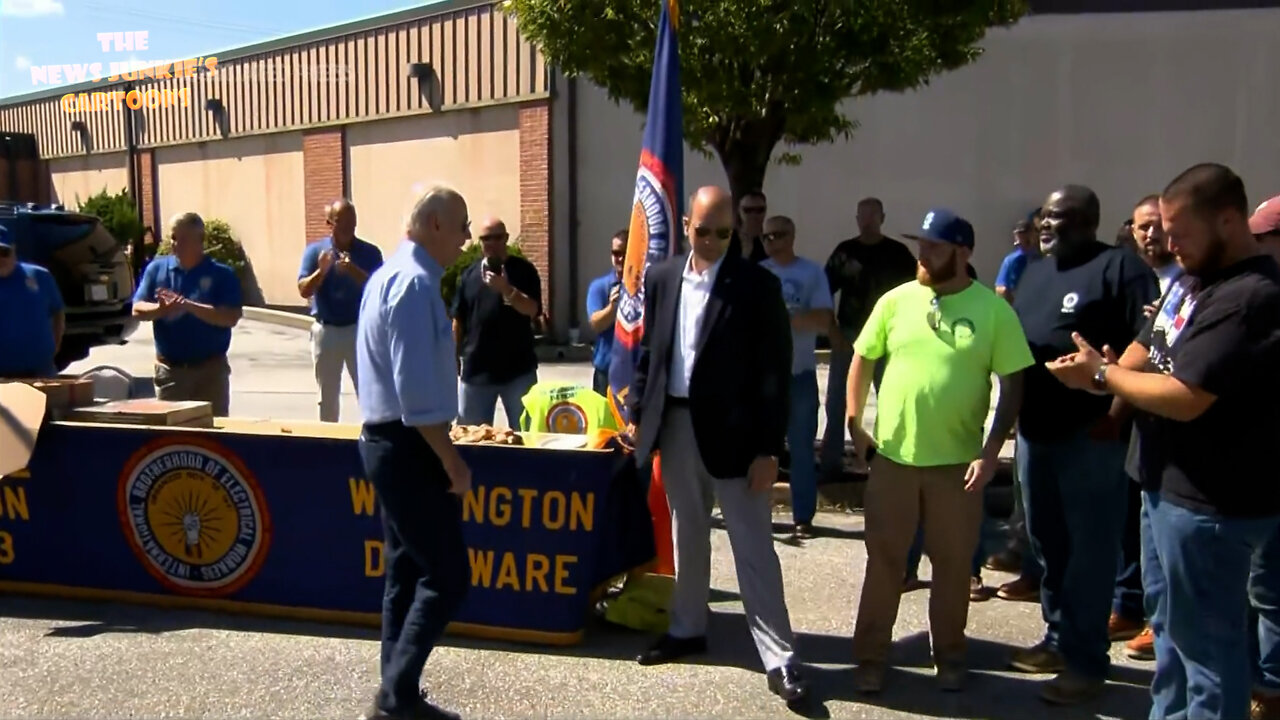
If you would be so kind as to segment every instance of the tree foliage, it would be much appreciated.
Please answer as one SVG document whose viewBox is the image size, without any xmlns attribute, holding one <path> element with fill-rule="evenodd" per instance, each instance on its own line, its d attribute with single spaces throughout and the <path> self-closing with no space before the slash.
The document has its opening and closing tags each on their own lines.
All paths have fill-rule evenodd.
<svg viewBox="0 0 1280 720">
<path fill-rule="evenodd" d="M 246 279 L 249 262 L 243 246 L 235 237 L 228 223 L 219 219 L 207 219 L 205 223 L 205 253 L 214 260 L 232 268 L 243 284 Z M 166 238 L 161 241 L 156 255 L 168 255 L 172 253 L 172 238 Z"/>
<path fill-rule="evenodd" d="M 77 196 L 78 212 L 98 217 L 107 231 L 122 245 L 131 247 L 142 239 L 144 226 L 138 215 L 135 201 L 126 189 L 115 194 L 109 193 L 105 188 L 84 201 Z"/>
<path fill-rule="evenodd" d="M 453 303 L 461 273 L 481 258 L 483 249 L 479 240 L 469 243 L 465 246 L 457 259 L 446 269 L 441 281 L 442 297 L 447 308 L 452 312 Z M 523 257 L 521 248 L 522 238 L 517 238 L 512 242 L 507 244 L 508 255 Z"/>
<path fill-rule="evenodd" d="M 850 137 L 858 125 L 841 111 L 843 100 L 884 92 L 903 92 L 927 84 L 932 76 L 972 63 L 981 53 L 980 43 L 988 28 L 1012 24 L 1027 11 L 1027 0 L 681 0 L 679 29 L 685 137 L 691 148 L 720 157 L 735 197 L 760 186 L 776 145 L 813 145 Z M 504 8 L 516 17 L 521 32 L 542 49 L 549 61 L 571 76 L 584 75 L 603 88 L 615 102 L 624 101 L 643 113 L 647 108 L 660 0 L 506 0 Z M 779 159 L 794 163 L 799 158 L 789 152 Z"/>
</svg>

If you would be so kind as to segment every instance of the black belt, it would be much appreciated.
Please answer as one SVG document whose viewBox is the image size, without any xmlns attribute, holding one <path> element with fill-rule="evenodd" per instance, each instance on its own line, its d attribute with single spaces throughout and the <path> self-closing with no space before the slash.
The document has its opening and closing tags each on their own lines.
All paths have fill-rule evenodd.
<svg viewBox="0 0 1280 720">
<path fill-rule="evenodd" d="M 356 325 L 356 322 L 344 323 L 337 323 L 321 320 L 317 318 L 316 321 L 319 324 L 330 327 L 336 327 L 341 328 L 350 327 Z"/>
<path fill-rule="evenodd" d="M 156 355 L 156 362 L 167 367 L 181 369 L 191 368 L 204 365 L 214 361 L 227 358 L 225 354 L 221 354 L 194 361 L 178 362 L 171 361 L 160 355 Z"/>
<path fill-rule="evenodd" d="M 666 398 L 666 407 L 681 407 L 686 408 L 690 407 L 690 401 L 688 397 L 684 397 L 669 395 Z"/>
</svg>

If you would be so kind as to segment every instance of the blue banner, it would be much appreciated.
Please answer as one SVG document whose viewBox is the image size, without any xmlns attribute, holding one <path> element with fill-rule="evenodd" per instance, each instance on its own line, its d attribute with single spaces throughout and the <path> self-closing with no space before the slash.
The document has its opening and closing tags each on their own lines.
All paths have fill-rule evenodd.
<svg viewBox="0 0 1280 720">
<path fill-rule="evenodd" d="M 609 373 L 609 396 L 622 426 L 629 421 L 626 400 L 632 383 L 644 329 L 644 278 L 648 267 L 680 252 L 683 217 L 683 156 L 682 105 L 678 48 L 678 0 L 660 0 L 661 8 L 647 115 L 636 179 L 627 250 L 620 289 L 612 358 Z"/>
<path fill-rule="evenodd" d="M 53 423 L 44 426 L 27 470 L 0 480 L 0 590 L 147 602 L 280 615 L 308 619 L 378 623 L 384 580 L 383 532 L 373 486 L 364 478 L 355 440 L 306 436 Z M 619 451 L 570 451 L 504 446 L 459 446 L 473 472 L 473 487 L 462 503 L 473 584 L 453 631 L 489 637 L 559 644 L 579 640 L 589 614 L 594 590 L 604 581 L 650 560 L 654 553 L 643 485 L 637 482 L 632 459 Z"/>
</svg>

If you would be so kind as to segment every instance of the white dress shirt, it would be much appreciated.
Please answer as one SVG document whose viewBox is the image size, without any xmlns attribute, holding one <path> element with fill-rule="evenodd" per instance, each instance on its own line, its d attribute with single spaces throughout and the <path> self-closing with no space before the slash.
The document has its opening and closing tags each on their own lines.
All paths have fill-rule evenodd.
<svg viewBox="0 0 1280 720">
<path fill-rule="evenodd" d="M 669 371 L 668 395 L 679 397 L 688 397 L 691 377 L 696 360 L 699 339 L 707 303 L 719 269 L 723 261 L 723 257 L 701 273 L 694 271 L 692 260 L 694 255 L 690 252 L 682 276 L 681 292 L 678 304 L 676 334 Z"/>
</svg>

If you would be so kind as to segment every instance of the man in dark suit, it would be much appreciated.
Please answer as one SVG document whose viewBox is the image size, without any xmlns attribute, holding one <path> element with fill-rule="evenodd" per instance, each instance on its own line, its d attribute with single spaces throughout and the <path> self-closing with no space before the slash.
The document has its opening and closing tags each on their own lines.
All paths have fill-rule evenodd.
<svg viewBox="0 0 1280 720">
<path fill-rule="evenodd" d="M 739 254 L 727 254 L 734 219 L 731 195 L 719 187 L 703 187 L 692 198 L 685 228 L 692 252 L 650 267 L 645 280 L 645 334 L 629 400 L 638 461 L 644 463 L 655 450 L 661 450 L 665 486 L 671 512 L 677 570 L 668 632 L 636 659 L 643 665 L 660 664 L 705 651 L 710 571 L 710 521 L 714 495 L 719 502 L 731 543 L 749 626 L 767 674 L 770 690 L 792 704 L 808 694 L 793 653 L 794 640 L 784 597 L 782 576 L 771 533 L 771 488 L 776 480 L 787 427 L 792 349 L 790 323 L 777 278 Z"/>
</svg>

